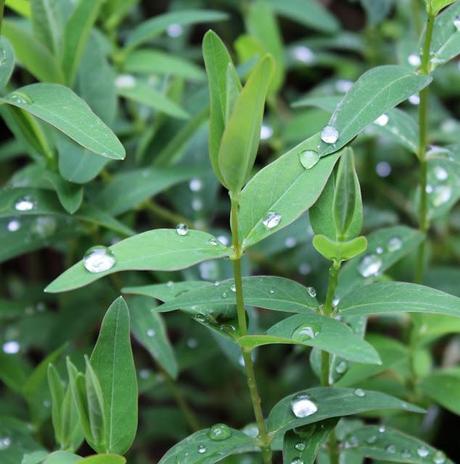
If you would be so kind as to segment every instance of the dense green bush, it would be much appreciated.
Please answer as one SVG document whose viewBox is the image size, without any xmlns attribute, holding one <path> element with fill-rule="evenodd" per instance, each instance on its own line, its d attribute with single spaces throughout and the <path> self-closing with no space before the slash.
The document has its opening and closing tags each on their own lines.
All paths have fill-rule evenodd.
<svg viewBox="0 0 460 464">
<path fill-rule="evenodd" d="M 312 463 L 349 464 L 397 462 L 445 464 L 460 460 L 456 439 L 460 409 L 459 335 L 460 331 L 459 213 L 460 185 L 459 103 L 460 0 L 335 0 L 174 0 L 170 2 L 129 0 L 5 0 L 0 0 L 0 112 L 2 119 L 0 214 L 1 297 L 0 302 L 0 464 L 113 464 Z"/>
</svg>

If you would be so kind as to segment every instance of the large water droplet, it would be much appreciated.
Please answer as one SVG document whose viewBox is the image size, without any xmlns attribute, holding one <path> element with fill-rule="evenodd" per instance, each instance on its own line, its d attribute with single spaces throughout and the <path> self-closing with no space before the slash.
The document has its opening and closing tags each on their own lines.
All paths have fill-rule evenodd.
<svg viewBox="0 0 460 464">
<path fill-rule="evenodd" d="M 400 250 L 402 247 L 402 243 L 403 245 L 402 239 L 399 237 L 395 236 L 390 238 L 387 245 L 387 248 L 389 252 L 394 252 Z"/>
<path fill-rule="evenodd" d="M 381 115 L 373 122 L 376 124 L 382 127 L 386 126 L 387 125 L 389 121 L 389 116 L 385 113 Z"/>
<path fill-rule="evenodd" d="M 299 154 L 299 158 L 300 162 L 304 168 L 308 170 L 312 168 L 319 162 L 320 158 L 319 153 L 313 150 L 305 150 Z"/>
<path fill-rule="evenodd" d="M 269 230 L 274 228 L 278 226 L 281 220 L 281 215 L 278 213 L 271 211 L 266 215 L 263 221 L 263 225 Z"/>
<path fill-rule="evenodd" d="M 361 261 L 358 267 L 358 270 L 361 275 L 366 278 L 378 275 L 382 267 L 382 261 L 380 257 L 373 254 L 371 254 L 364 257 Z"/>
<path fill-rule="evenodd" d="M 385 449 L 389 454 L 395 454 L 396 452 L 396 446 L 392 444 L 388 445 L 387 445 Z"/>
<path fill-rule="evenodd" d="M 309 396 L 305 394 L 297 394 L 293 399 L 291 403 L 291 410 L 297 418 L 304 418 L 314 414 L 318 411 L 318 407 L 314 402 L 310 400 Z"/>
<path fill-rule="evenodd" d="M 104 246 L 94 246 L 88 250 L 85 254 L 83 258 L 83 264 L 85 268 L 88 272 L 94 273 L 98 273 L 107 271 L 111 269 L 116 263 L 116 259 L 114 255 L 110 249 Z"/>
<path fill-rule="evenodd" d="M 318 331 L 319 332 L 317 327 L 313 327 L 309 325 L 303 324 L 298 327 L 293 331 L 292 336 L 293 340 L 304 342 L 314 338 L 318 335 Z"/>
<path fill-rule="evenodd" d="M 429 449 L 423 446 L 422 446 L 418 448 L 417 449 L 417 455 L 420 457 L 424 458 L 428 456 L 429 454 Z"/>
<path fill-rule="evenodd" d="M 188 234 L 189 230 L 187 225 L 181 223 L 176 226 L 176 233 L 181 236 L 185 236 Z"/>
<path fill-rule="evenodd" d="M 242 432 L 246 435 L 250 437 L 255 438 L 259 435 L 259 431 L 257 425 L 255 424 L 247 424 L 242 430 Z"/>
<path fill-rule="evenodd" d="M 298 46 L 293 48 L 292 53 L 293 57 L 298 61 L 299 61 L 303 63 L 309 64 L 315 61 L 315 55 L 313 51 L 307 47 L 305 46 Z"/>
<path fill-rule="evenodd" d="M 234 293 L 236 292 L 236 286 L 237 285 L 233 284 L 230 286 L 230 290 Z"/>
<path fill-rule="evenodd" d="M 199 454 L 203 454 L 206 453 L 207 449 L 205 445 L 202 444 L 198 445 L 198 446 L 197 450 Z"/>
<path fill-rule="evenodd" d="M 202 190 L 203 184 L 200 178 L 194 178 L 190 180 L 189 185 L 189 189 L 193 192 L 198 192 Z"/>
<path fill-rule="evenodd" d="M 337 129 L 332 126 L 327 125 L 323 128 L 321 132 L 321 139 L 323 142 L 328 144 L 332 144 L 336 143 L 339 137 L 339 133 Z"/>
<path fill-rule="evenodd" d="M 29 195 L 28 195 L 18 198 L 14 205 L 15 210 L 23 212 L 31 211 L 35 208 L 36 204 L 35 200 Z"/>
<path fill-rule="evenodd" d="M 222 441 L 227 439 L 231 437 L 232 433 L 231 429 L 226 425 L 224 424 L 216 424 L 212 426 L 208 432 L 208 436 L 211 440 L 218 441 Z"/>
<path fill-rule="evenodd" d="M 11 340 L 6 342 L 2 345 L 2 349 L 4 353 L 9 354 L 17 354 L 20 350 L 20 345 L 17 341 L 13 340 Z"/>
<path fill-rule="evenodd" d="M 128 89 L 132 88 L 136 86 L 136 79 L 133 75 L 127 74 L 120 74 L 115 80 L 115 85 L 117 88 L 124 89 Z"/>
<path fill-rule="evenodd" d="M 9 437 L 5 436 L 6 437 L 0 437 L 0 450 L 4 450 L 9 448 L 11 444 L 11 440 Z"/>
<path fill-rule="evenodd" d="M 370 444 L 374 444 L 377 440 L 377 436 L 373 435 L 369 437 L 366 440 L 367 443 Z"/>
<path fill-rule="evenodd" d="M 411 458 L 412 454 L 410 450 L 406 449 L 402 451 L 401 456 L 406 459 L 407 459 Z"/>
<path fill-rule="evenodd" d="M 408 63 L 412 66 L 417 67 L 421 65 L 421 59 L 419 55 L 414 53 L 413 53 L 408 56 Z"/>
<path fill-rule="evenodd" d="M 378 430 L 380 433 L 384 433 L 386 431 L 386 427 L 384 425 L 380 425 L 382 426 L 379 426 Z"/>
<path fill-rule="evenodd" d="M 436 187 L 433 193 L 432 200 L 432 202 L 433 206 L 437 207 L 441 206 L 446 203 L 451 199 L 452 193 L 452 189 L 450 186 L 446 185 L 442 185 Z"/>
<path fill-rule="evenodd" d="M 21 222 L 17 219 L 11 219 L 7 224 L 7 230 L 10 232 L 14 232 L 18 231 L 21 227 Z"/>
<path fill-rule="evenodd" d="M 360 388 L 356 388 L 354 391 L 354 395 L 361 398 L 366 396 L 366 394 L 364 390 Z"/>
<path fill-rule="evenodd" d="M 291 462 L 291 464 L 304 464 L 304 461 L 302 459 L 298 458 L 294 458 Z"/>
<path fill-rule="evenodd" d="M 21 92 L 15 91 L 7 96 L 7 99 L 13 103 L 20 106 L 25 106 L 29 105 L 33 103 L 33 101 L 31 97 Z"/>
<path fill-rule="evenodd" d="M 446 462 L 446 458 L 443 452 L 439 451 L 437 451 L 434 455 L 433 460 L 434 464 L 443 464 Z"/>
</svg>

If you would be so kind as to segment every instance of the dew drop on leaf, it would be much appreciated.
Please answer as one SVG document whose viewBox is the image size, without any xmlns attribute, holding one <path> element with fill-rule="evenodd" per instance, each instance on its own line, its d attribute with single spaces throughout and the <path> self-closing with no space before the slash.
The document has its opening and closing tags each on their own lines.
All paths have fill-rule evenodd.
<svg viewBox="0 0 460 464">
<path fill-rule="evenodd" d="M 384 251 L 383 247 L 379 246 L 376 249 L 376 253 L 380 255 L 380 253 L 381 255 Z"/>
<path fill-rule="evenodd" d="M 212 426 L 208 432 L 208 436 L 211 440 L 218 441 L 222 441 L 227 439 L 231 437 L 232 433 L 231 429 L 226 425 L 224 424 L 216 424 Z"/>
<path fill-rule="evenodd" d="M 107 271 L 111 269 L 116 263 L 116 259 L 112 251 L 108 248 L 104 246 L 94 246 L 88 250 L 85 254 L 83 258 L 83 264 L 85 269 L 89 272 L 94 273 L 98 273 Z"/>
<path fill-rule="evenodd" d="M 147 336 L 150 337 L 154 337 L 155 335 L 155 330 L 150 328 L 150 329 L 147 330 Z"/>
<path fill-rule="evenodd" d="M 18 231 L 21 227 L 21 222 L 17 219 L 11 219 L 7 224 L 7 230 L 10 232 L 14 232 Z"/>
<path fill-rule="evenodd" d="M 378 430 L 380 433 L 384 433 L 386 431 L 386 427 L 384 425 L 380 425 L 382 426 L 379 426 Z"/>
<path fill-rule="evenodd" d="M 136 86 L 136 79 L 133 75 L 127 74 L 120 74 L 115 80 L 115 85 L 117 88 L 124 89 L 128 89 L 132 88 Z"/>
<path fill-rule="evenodd" d="M 270 211 L 272 212 L 268 212 L 263 221 L 263 225 L 264 225 L 266 229 L 270 230 L 278 226 L 281 220 L 281 215 L 275 212 Z"/>
<path fill-rule="evenodd" d="M 445 169 L 441 166 L 436 166 L 434 169 L 434 173 L 437 180 L 442 181 L 444 181 L 448 179 L 448 173 L 446 169 Z"/>
<path fill-rule="evenodd" d="M 342 360 L 337 365 L 335 369 L 337 373 L 342 374 L 346 372 L 348 368 L 348 366 L 347 362 Z"/>
<path fill-rule="evenodd" d="M 376 255 L 372 254 L 364 257 L 361 261 L 358 267 L 358 270 L 361 275 L 366 278 L 378 275 L 382 267 L 382 262 L 381 258 Z"/>
<path fill-rule="evenodd" d="M 294 458 L 291 462 L 291 464 L 304 464 L 304 461 L 299 458 Z"/>
<path fill-rule="evenodd" d="M 260 139 L 263 140 L 267 140 L 271 138 L 273 134 L 273 130 L 271 126 L 264 124 L 262 124 L 260 131 Z"/>
<path fill-rule="evenodd" d="M 315 55 L 313 51 L 307 47 L 305 46 L 298 46 L 293 48 L 292 53 L 293 57 L 298 61 L 304 63 L 309 64 L 315 61 Z"/>
<path fill-rule="evenodd" d="M 7 354 L 17 354 L 20 350 L 20 345 L 17 341 L 13 340 L 12 340 L 5 342 L 2 346 L 2 351 Z"/>
<path fill-rule="evenodd" d="M 314 338 L 318 333 L 318 331 L 313 327 L 309 325 L 303 324 L 298 327 L 293 331 L 292 336 L 293 339 L 299 341 L 304 342 L 302 341 L 307 341 Z"/>
<path fill-rule="evenodd" d="M 320 158 L 319 153 L 313 150 L 305 150 L 299 154 L 299 158 L 300 162 L 304 168 L 308 170 L 311 169 L 319 162 Z"/>
<path fill-rule="evenodd" d="M 187 225 L 182 223 L 176 226 L 176 233 L 180 236 L 185 236 L 188 234 L 189 230 Z"/>
<path fill-rule="evenodd" d="M 297 418 L 304 418 L 314 414 L 318 411 L 318 407 L 314 402 L 310 400 L 309 396 L 305 394 L 297 394 L 291 402 L 291 410 Z"/>
<path fill-rule="evenodd" d="M 417 455 L 420 457 L 424 458 L 428 456 L 429 454 L 429 449 L 423 446 L 422 446 L 418 448 L 417 449 Z"/>
<path fill-rule="evenodd" d="M 197 450 L 199 454 L 203 454 L 206 453 L 207 449 L 205 445 L 202 444 L 198 445 L 198 446 Z"/>
<path fill-rule="evenodd" d="M 11 440 L 10 438 L 5 436 L 6 437 L 0 437 L 0 450 L 5 450 L 9 448 L 11 444 Z"/>
<path fill-rule="evenodd" d="M 336 90 L 340 93 L 347 93 L 352 88 L 353 84 L 353 82 L 349 80 L 341 79 L 339 79 L 335 84 L 335 86 Z"/>
<path fill-rule="evenodd" d="M 29 105 L 33 103 L 33 100 L 27 95 L 23 93 L 19 92 L 14 92 L 7 96 L 8 100 L 16 105 L 25 106 Z"/>
<path fill-rule="evenodd" d="M 415 94 L 413 95 L 411 95 L 408 99 L 409 103 L 416 106 L 420 104 L 420 99 L 419 95 Z"/>
<path fill-rule="evenodd" d="M 396 446 L 392 444 L 391 444 L 389 445 L 388 445 L 385 449 L 387 453 L 391 454 L 395 454 L 396 452 Z"/>
<path fill-rule="evenodd" d="M 453 24 L 454 22 L 454 25 L 458 32 L 459 30 L 460 32 L 460 15 L 457 15 L 454 19 Z"/>
<path fill-rule="evenodd" d="M 315 298 L 317 294 L 317 292 L 315 288 L 313 287 L 307 287 L 307 293 L 308 293 L 310 297 Z"/>
<path fill-rule="evenodd" d="M 192 178 L 189 183 L 189 189 L 193 192 L 198 192 L 202 190 L 203 185 L 201 179 L 197 178 Z"/>
<path fill-rule="evenodd" d="M 371 435 L 371 436 L 367 438 L 366 442 L 369 444 L 373 444 L 377 441 L 377 437 L 375 435 Z"/>
<path fill-rule="evenodd" d="M 421 59 L 419 55 L 414 53 L 413 53 L 408 56 L 408 62 L 411 66 L 416 67 L 420 66 L 421 64 Z"/>
<path fill-rule="evenodd" d="M 394 252 L 400 250 L 402 247 L 402 241 L 400 237 L 395 236 L 390 238 L 387 245 L 387 248 L 389 252 Z"/>
<path fill-rule="evenodd" d="M 445 185 L 443 186 L 439 186 L 434 189 L 432 200 L 433 206 L 437 207 L 441 206 L 446 203 L 451 199 L 452 195 L 452 189 L 449 185 Z"/>
<path fill-rule="evenodd" d="M 339 133 L 337 129 L 332 126 L 327 125 L 322 129 L 321 134 L 321 140 L 325 143 L 329 144 L 333 144 L 336 143 L 339 137 Z"/>
<path fill-rule="evenodd" d="M 354 391 L 354 395 L 361 398 L 366 396 L 366 394 L 364 390 L 360 388 L 356 388 Z"/>
<path fill-rule="evenodd" d="M 445 454 L 441 452 L 441 451 L 437 451 L 434 455 L 433 460 L 434 464 L 444 464 L 446 460 Z"/>
<path fill-rule="evenodd" d="M 23 212 L 27 212 L 33 210 L 36 206 L 36 201 L 30 195 L 26 195 L 21 197 L 17 199 L 14 205 L 14 209 L 17 211 Z"/>
<path fill-rule="evenodd" d="M 373 122 L 378 125 L 382 127 L 384 127 L 388 124 L 389 120 L 389 116 L 385 113 L 381 115 Z"/>
<path fill-rule="evenodd" d="M 303 451 L 304 450 L 306 446 L 305 447 L 305 443 L 301 442 L 299 442 L 295 444 L 295 449 L 299 451 Z"/>
</svg>

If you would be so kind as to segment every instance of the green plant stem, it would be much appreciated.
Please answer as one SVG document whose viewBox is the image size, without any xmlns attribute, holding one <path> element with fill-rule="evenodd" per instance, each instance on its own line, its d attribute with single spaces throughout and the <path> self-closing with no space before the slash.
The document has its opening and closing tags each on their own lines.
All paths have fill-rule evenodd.
<svg viewBox="0 0 460 464">
<path fill-rule="evenodd" d="M 325 316 L 332 317 L 334 312 L 333 301 L 338 281 L 339 272 L 342 262 L 334 260 L 329 269 L 329 275 L 326 299 L 322 311 Z M 330 354 L 325 351 L 321 351 L 321 386 L 332 386 L 332 377 L 330 374 Z M 334 430 L 332 430 L 329 436 L 328 443 L 330 464 L 339 464 L 340 455 L 336 436 Z"/>
<path fill-rule="evenodd" d="M 1 35 L 1 30 L 4 14 L 4 12 L 5 0 L 0 0 L 0 33 Z"/>
<path fill-rule="evenodd" d="M 427 86 L 420 92 L 419 117 L 419 135 L 418 156 L 420 164 L 419 175 L 420 202 L 419 209 L 419 229 L 422 233 L 426 234 L 429 228 L 428 207 L 428 198 L 426 190 L 427 184 L 427 168 L 426 151 L 428 139 L 428 104 L 429 90 Z M 430 50 L 435 16 L 430 12 L 428 12 L 424 44 L 422 54 L 420 73 L 427 76 L 430 72 Z M 425 268 L 425 260 L 426 246 L 424 240 L 419 247 L 417 257 L 415 275 L 415 281 L 420 283 L 423 279 Z"/>
<path fill-rule="evenodd" d="M 237 316 L 240 336 L 246 335 L 248 331 L 245 307 L 242 280 L 241 263 L 242 251 L 238 231 L 238 213 L 239 205 L 238 198 L 231 194 L 231 220 L 232 242 L 234 254 L 232 258 L 236 298 Z M 250 353 L 242 349 L 242 353 L 247 381 L 249 391 L 255 417 L 259 432 L 263 460 L 264 464 L 272 464 L 271 439 L 267 431 L 261 404 L 261 400 L 257 384 L 253 361 Z"/>
</svg>

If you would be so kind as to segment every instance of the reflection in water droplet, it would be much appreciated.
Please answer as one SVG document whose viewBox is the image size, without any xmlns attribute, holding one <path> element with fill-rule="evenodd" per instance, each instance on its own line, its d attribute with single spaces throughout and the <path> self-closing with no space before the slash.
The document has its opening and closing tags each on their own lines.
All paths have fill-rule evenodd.
<svg viewBox="0 0 460 464">
<path fill-rule="evenodd" d="M 395 237 L 390 238 L 387 245 L 387 248 L 389 252 L 394 252 L 400 250 L 402 247 L 403 242 L 402 241 L 400 237 L 395 236 Z"/>
<path fill-rule="evenodd" d="M 88 272 L 95 273 L 104 272 L 110 270 L 116 263 L 116 259 L 112 251 L 108 248 L 104 246 L 94 246 L 88 250 L 85 254 L 83 258 L 83 263 L 84 267 Z"/>
<path fill-rule="evenodd" d="M 9 354 L 15 354 L 19 352 L 20 350 L 20 344 L 16 341 L 13 340 L 5 342 L 2 346 L 2 349 L 4 353 Z"/>
<path fill-rule="evenodd" d="M 216 441 L 222 441 L 227 439 L 231 437 L 232 436 L 232 432 L 230 428 L 226 425 L 224 424 L 214 424 L 210 429 L 207 434 L 210 439 Z"/>
<path fill-rule="evenodd" d="M 222 245 L 227 246 L 229 245 L 229 238 L 225 235 L 219 235 L 217 238 L 217 239 Z"/>
<path fill-rule="evenodd" d="M 33 102 L 32 98 L 24 93 L 15 91 L 7 96 L 6 98 L 11 102 L 14 104 L 21 106 L 26 106 L 32 104 Z"/>
<path fill-rule="evenodd" d="M 454 19 L 453 24 L 454 22 L 454 25 L 458 32 L 459 30 L 460 32 L 460 15 L 457 15 Z"/>
<path fill-rule="evenodd" d="M 299 451 L 303 451 L 304 450 L 306 446 L 305 443 L 301 442 L 299 442 L 295 444 L 295 449 Z"/>
<path fill-rule="evenodd" d="M 422 446 L 418 448 L 417 449 L 417 455 L 420 457 L 424 458 L 428 456 L 429 454 L 429 449 L 423 446 Z"/>
<path fill-rule="evenodd" d="M 434 173 L 437 180 L 442 181 L 444 181 L 448 179 L 448 174 L 447 170 L 440 166 L 436 166 L 434 169 Z"/>
<path fill-rule="evenodd" d="M 303 324 L 298 327 L 293 331 L 292 336 L 293 340 L 304 342 L 314 338 L 318 335 L 318 328 L 313 327 L 309 325 Z"/>
<path fill-rule="evenodd" d="M 306 151 L 302 151 L 299 155 L 299 160 L 303 167 L 308 170 L 312 168 L 319 162 L 320 158 L 319 153 L 313 150 L 304 150 Z"/>
<path fill-rule="evenodd" d="M 452 195 L 452 189 L 450 186 L 446 185 L 442 185 L 436 187 L 433 193 L 432 200 L 432 202 L 433 206 L 437 207 L 441 206 L 446 203 L 451 199 Z"/>
<path fill-rule="evenodd" d="M 376 249 L 376 253 L 380 255 L 380 253 L 381 255 L 384 251 L 383 247 L 379 246 Z"/>
<path fill-rule="evenodd" d="M 14 209 L 18 211 L 25 212 L 33 210 L 35 208 L 36 204 L 35 200 L 29 195 L 28 195 L 21 197 L 16 201 L 14 205 Z"/>
<path fill-rule="evenodd" d="M 206 453 L 207 449 L 205 445 L 202 444 L 198 445 L 198 446 L 197 450 L 199 454 L 203 454 Z"/>
<path fill-rule="evenodd" d="M 409 103 L 416 106 L 420 104 L 420 99 L 419 95 L 415 94 L 413 95 L 411 95 L 408 99 Z"/>
<path fill-rule="evenodd" d="M 347 362 L 342 360 L 337 364 L 335 369 L 337 373 L 342 374 L 346 372 L 348 368 L 348 366 Z"/>
<path fill-rule="evenodd" d="M 230 290 L 234 293 L 236 292 L 236 286 L 237 285 L 233 284 L 230 286 Z"/>
<path fill-rule="evenodd" d="M 181 223 L 176 226 L 176 233 L 181 236 L 185 236 L 188 234 L 189 230 L 187 225 Z"/>
<path fill-rule="evenodd" d="M 291 404 L 291 410 L 297 418 L 304 418 L 314 414 L 318 411 L 318 407 L 314 402 L 310 400 L 308 395 L 304 394 L 298 394 L 292 399 Z"/>
<path fill-rule="evenodd" d="M 379 426 L 378 430 L 380 433 L 384 433 L 386 431 L 386 427 L 384 425 L 380 425 L 382 426 Z"/>
<path fill-rule="evenodd" d="M 246 435 L 250 437 L 255 438 L 258 436 L 259 432 L 258 428 L 256 424 L 247 424 L 242 430 L 242 432 Z"/>
<path fill-rule="evenodd" d="M 291 462 L 291 464 L 304 464 L 304 461 L 299 458 L 294 458 Z"/>
<path fill-rule="evenodd" d="M 358 267 L 358 270 L 361 275 L 366 278 L 378 275 L 382 267 L 382 262 L 381 258 L 373 254 L 371 254 L 364 257 L 361 261 Z"/>
<path fill-rule="evenodd" d="M 389 121 L 389 116 L 386 114 L 384 113 L 378 117 L 374 122 L 376 124 L 382 127 L 383 127 L 387 125 Z"/>
<path fill-rule="evenodd" d="M 412 66 L 417 67 L 421 65 L 421 59 L 419 55 L 414 53 L 408 56 L 408 63 Z"/>
<path fill-rule="evenodd" d="M 328 144 L 332 144 L 336 143 L 339 137 L 339 133 L 337 129 L 332 126 L 327 125 L 323 128 L 321 132 L 321 139 L 323 142 Z"/>
<path fill-rule="evenodd" d="M 315 298 L 317 294 L 317 292 L 315 288 L 313 287 L 307 287 L 307 293 L 308 293 L 310 297 Z"/>
<path fill-rule="evenodd" d="M 364 390 L 360 388 L 356 388 L 354 391 L 354 395 L 361 398 L 366 396 L 366 394 Z"/>
<path fill-rule="evenodd" d="M 263 221 L 263 225 L 269 230 L 274 228 L 278 226 L 281 220 L 281 215 L 275 212 L 270 212 L 269 211 Z"/>
</svg>

